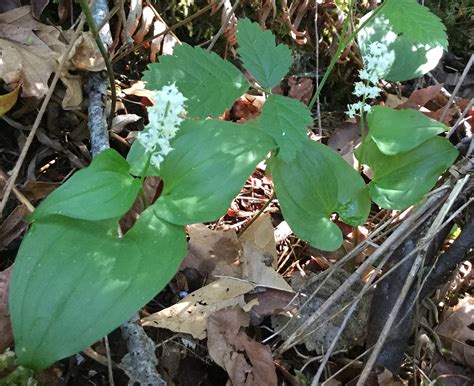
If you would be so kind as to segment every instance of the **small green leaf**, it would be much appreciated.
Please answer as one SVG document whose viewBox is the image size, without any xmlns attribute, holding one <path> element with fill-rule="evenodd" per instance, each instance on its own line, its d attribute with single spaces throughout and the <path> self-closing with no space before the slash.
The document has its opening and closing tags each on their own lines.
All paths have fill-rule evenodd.
<svg viewBox="0 0 474 386">
<path fill-rule="evenodd" d="M 295 158 L 296 154 L 304 143 L 308 140 L 306 127 L 312 125 L 313 122 L 310 110 L 302 103 L 296 100 L 278 95 L 270 95 L 263 107 L 261 115 L 257 118 L 258 127 L 270 135 L 275 141 L 279 148 L 278 156 L 286 161 L 290 161 Z"/>
<path fill-rule="evenodd" d="M 249 87 L 248 81 L 235 66 L 221 58 L 216 54 L 197 47 L 192 47 L 187 44 L 182 44 L 175 47 L 173 56 L 162 55 L 159 63 L 150 64 L 143 78 L 147 83 L 147 88 L 151 90 L 158 90 L 170 83 L 174 82 L 181 93 L 188 99 L 185 103 L 186 109 L 190 117 L 206 118 L 210 116 L 217 117 L 223 114 L 225 110 L 231 107 L 234 101 L 244 93 Z"/>
<path fill-rule="evenodd" d="M 384 7 L 359 33 L 357 37 L 363 58 L 366 57 L 369 44 L 376 41 L 385 45 L 388 49 L 391 65 L 384 79 L 395 81 L 402 81 L 411 79 L 421 76 L 436 67 L 443 53 L 443 49 L 447 49 L 448 43 L 445 28 L 440 19 L 426 8 L 420 5 L 414 0 L 386 0 Z M 373 11 L 361 18 L 361 24 L 365 22 L 371 15 Z"/>
<path fill-rule="evenodd" d="M 396 110 L 386 107 L 374 106 L 367 118 L 369 129 L 369 135 L 377 145 L 381 152 L 387 155 L 394 155 L 400 153 L 406 152 L 420 145 L 427 140 L 449 129 L 443 124 L 427 117 L 418 111 L 409 109 L 405 110 Z"/>
<path fill-rule="evenodd" d="M 242 125 L 218 120 L 210 120 L 198 121 L 189 120 L 183 122 L 177 137 L 172 144 L 174 150 L 167 155 L 159 171 L 164 183 L 163 193 L 155 203 L 156 213 L 164 219 L 172 223 L 180 225 L 212 221 L 223 215 L 228 208 L 233 198 L 238 194 L 249 175 L 253 172 L 258 162 L 262 160 L 275 146 L 273 140 L 262 131 Z"/>
<path fill-rule="evenodd" d="M 158 218 L 149 207 L 138 220 L 133 228 L 122 238 L 117 237 L 117 221 L 93 222 L 58 216 L 45 219 L 33 224 L 21 245 L 15 264 L 10 286 L 9 306 L 15 339 L 15 349 L 21 365 L 35 369 L 42 369 L 89 346 L 116 328 L 159 292 L 175 274 L 186 252 L 185 233 L 183 227 L 172 225 Z"/>
<path fill-rule="evenodd" d="M 457 159 L 458 152 L 448 139 L 440 137 L 434 137 L 415 148 L 407 152 L 392 156 L 384 155 L 371 139 L 367 140 L 362 151 L 361 147 L 356 151 L 356 155 L 360 162 L 371 167 L 374 175 L 369 187 L 372 200 L 382 207 L 388 209 L 404 209 L 420 200 L 435 185 L 440 174 L 450 166 Z"/>
<path fill-rule="evenodd" d="M 342 243 L 342 234 L 338 226 L 330 220 L 331 214 L 338 213 L 342 220 L 351 225 L 360 225 L 364 223 L 369 213 L 370 201 L 367 188 L 361 176 L 335 152 L 326 146 L 308 139 L 298 152 L 296 158 L 290 162 L 286 162 L 278 157 L 272 158 L 271 169 L 274 183 L 281 209 L 286 220 L 297 236 L 307 241 L 317 248 L 332 251 L 340 247 Z"/>
<path fill-rule="evenodd" d="M 49 195 L 36 209 L 30 219 L 37 220 L 53 215 L 59 215 L 93 221 L 119 217 L 127 212 L 135 200 L 141 185 L 139 180 L 132 177 L 129 173 L 129 165 L 115 150 L 107 149 L 94 159 L 90 166 L 77 172 L 65 183 Z"/>
<path fill-rule="evenodd" d="M 238 51 L 246 69 L 256 80 L 261 86 L 267 89 L 271 89 L 278 84 L 288 71 L 293 61 L 290 49 L 285 44 L 276 45 L 275 38 L 270 31 L 263 31 L 258 23 L 253 23 L 248 19 L 239 19 L 237 26 L 237 37 L 239 46 Z"/>
</svg>

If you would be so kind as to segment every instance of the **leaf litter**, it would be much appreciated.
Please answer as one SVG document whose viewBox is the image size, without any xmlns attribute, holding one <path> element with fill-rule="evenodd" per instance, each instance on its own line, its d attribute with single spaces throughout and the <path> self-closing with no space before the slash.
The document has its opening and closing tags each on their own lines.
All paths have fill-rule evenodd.
<svg viewBox="0 0 474 386">
<path fill-rule="evenodd" d="M 330 269 L 337 259 L 335 255 L 323 253 L 315 259 L 316 252 L 305 246 L 301 247 L 287 228 L 278 239 L 278 256 L 272 238 L 274 230 L 270 218 L 282 229 L 286 223 L 277 221 L 278 207 L 273 203 L 268 211 L 273 215 L 260 216 L 266 224 L 249 229 L 238 237 L 235 231 L 269 197 L 268 178 L 265 182 L 260 169 L 249 180 L 226 217 L 211 227 L 227 226 L 227 231 L 211 230 L 203 224 L 189 227 L 189 254 L 181 268 L 182 272 L 191 270 L 198 272 L 205 286 L 193 291 L 196 286 L 189 283 L 186 274 L 179 287 L 189 290 L 189 295 L 176 304 L 188 302 L 186 311 L 192 311 L 189 321 L 195 323 L 197 327 L 189 326 L 181 332 L 200 337 L 207 336 L 208 351 L 212 359 L 227 372 L 234 384 L 276 384 L 275 368 L 270 350 L 244 332 L 252 333 L 252 326 L 260 325 L 266 316 L 284 320 L 282 314 L 296 314 L 298 304 L 304 303 L 313 290 L 311 285 L 318 282 L 320 273 L 297 279 L 298 271 Z M 4 27 L 0 29 L 0 44 L 5 40 L 19 53 L 26 51 L 34 52 L 36 63 L 47 54 L 57 61 L 64 43 L 57 38 L 56 30 L 29 17 L 25 14 L 18 24 L 11 15 L 2 14 Z M 31 69 L 17 66 L 11 63 L 5 81 L 12 87 L 21 83 L 23 95 L 43 96 L 48 80 L 56 65 L 55 61 L 41 64 L 41 77 Z M 397 100 L 393 104 L 411 103 L 411 108 L 418 109 L 438 119 L 448 99 L 440 91 L 440 85 L 412 92 L 407 101 Z M 70 58 L 75 67 L 86 70 L 101 69 L 100 58 L 93 55 L 93 41 L 84 35 L 83 43 L 77 47 L 75 58 Z M 308 78 L 288 79 L 289 95 L 305 103 L 310 99 L 312 84 Z M 63 78 L 67 90 L 72 92 L 73 100 L 63 99 L 63 108 L 78 107 L 82 101 L 82 80 L 73 76 L 72 84 L 67 82 L 67 73 Z M 364 321 L 350 329 L 339 349 L 348 350 L 352 344 L 362 342 L 363 330 Z M 135 15 L 131 23 L 149 29 L 154 28 L 154 33 L 164 30 L 163 24 L 157 21 L 152 24 L 151 12 Z M 338 322 L 337 318 L 322 328 L 323 338 L 310 337 L 310 344 L 325 348 Z M 357 138 L 357 124 L 352 124 L 352 136 L 337 140 L 333 147 L 341 149 L 349 145 L 345 153 L 351 155 Z M 251 107 L 245 106 L 237 119 L 244 121 L 259 114 L 263 103 L 250 101 Z M 344 281 L 346 274 L 341 273 L 342 278 L 320 291 L 321 298 L 316 296 L 310 309 L 317 309 L 317 303 Z M 130 116 L 117 123 L 117 129 L 127 134 L 127 127 L 136 117 Z M 392 375 L 384 372 L 378 376 L 378 384 L 391 384 Z M 129 214 L 131 223 L 143 209 L 138 203 Z M 124 96 L 147 98 L 138 91 L 124 89 Z M 171 313 L 171 307 L 167 309 L 175 326 L 185 320 Z M 18 206 L 12 212 L 15 225 L 21 224 Z M 448 110 L 447 122 L 457 115 L 456 105 Z M 285 249 L 291 257 L 288 264 L 278 258 Z M 460 358 L 469 357 L 461 347 L 452 348 Z M 155 197 L 159 184 L 151 184 L 150 197 Z M 11 34 L 11 25 L 19 24 L 16 36 L 17 42 Z M 43 195 L 34 189 L 30 200 L 34 201 Z M 130 29 L 137 42 L 144 38 Z M 15 231 L 17 239 L 22 232 L 12 227 L 4 227 Z M 291 273 L 294 277 L 291 286 L 286 283 Z M 190 301 L 193 294 L 199 298 L 199 303 Z M 162 43 L 162 37 L 153 42 L 157 47 Z M 2 291 L 0 286 L 0 311 L 2 311 Z M 457 328 L 448 332 L 448 340 L 456 339 L 450 336 Z M 183 355 L 181 350 L 177 356 L 178 363 Z M 285 278 L 277 274 L 276 270 L 285 273 Z M 302 293 L 295 300 L 295 290 Z M 4 290 L 3 307 L 7 304 Z M 150 47 L 153 58 L 156 48 Z M 28 185 L 42 181 L 27 181 Z M 357 289 L 348 298 L 356 296 Z M 30 85 L 37 80 L 36 88 Z M 226 296 L 229 291 L 236 296 Z M 45 133 L 44 144 L 49 133 Z M 338 313 L 336 308 L 330 314 Z M 470 339 L 468 333 L 463 338 Z M 347 252 L 351 246 L 346 244 Z M 447 316 L 448 321 L 455 318 Z"/>
</svg>

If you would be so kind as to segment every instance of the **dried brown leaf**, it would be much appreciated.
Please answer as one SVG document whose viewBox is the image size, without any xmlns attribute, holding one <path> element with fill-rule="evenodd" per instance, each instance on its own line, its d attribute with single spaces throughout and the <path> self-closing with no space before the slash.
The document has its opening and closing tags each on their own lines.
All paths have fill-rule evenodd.
<svg viewBox="0 0 474 386">
<path fill-rule="evenodd" d="M 24 220 L 26 216 L 30 214 L 30 212 L 25 205 L 18 205 L 9 215 L 5 220 L 0 226 L 0 250 L 6 248 L 10 243 L 21 235 L 26 229 L 28 225 Z"/>
<path fill-rule="evenodd" d="M 196 224 L 187 227 L 190 239 L 188 245 L 188 254 L 185 258 L 180 268 L 181 270 L 187 268 L 194 268 L 203 276 L 207 276 L 212 280 L 219 276 L 226 276 L 238 278 L 242 278 L 242 271 L 240 259 L 242 253 L 240 243 L 234 230 L 211 230 L 202 224 Z"/>
<path fill-rule="evenodd" d="M 8 305 L 8 285 L 11 277 L 12 267 L 10 267 L 0 273 L 0 332 L 0 353 L 3 353 L 13 342 L 13 335 L 9 316 Z"/>
<path fill-rule="evenodd" d="M 242 277 L 262 287 L 272 288 L 284 291 L 293 292 L 292 288 L 286 282 L 275 270 L 277 267 L 277 260 L 276 245 L 274 237 L 274 229 L 269 214 L 263 214 L 239 237 L 243 250 L 243 254 L 241 258 L 242 264 Z"/>
<path fill-rule="evenodd" d="M 437 85 L 430 86 L 426 88 L 417 90 L 412 93 L 408 99 L 411 102 L 415 103 L 421 107 L 426 105 L 430 101 L 437 97 L 443 87 L 442 83 Z"/>
<path fill-rule="evenodd" d="M 249 338 L 244 332 L 240 331 L 241 327 L 246 327 L 250 324 L 248 316 L 244 311 L 238 307 L 224 309 L 214 313 L 208 320 L 208 344 L 209 354 L 218 365 L 225 369 L 228 374 L 231 381 L 234 386 L 270 386 L 277 385 L 277 378 L 272 356 L 271 351 L 268 347 L 257 342 Z"/>
<path fill-rule="evenodd" d="M 467 295 L 464 299 L 460 300 L 457 305 L 448 309 L 443 316 L 443 321 L 436 330 L 454 360 L 474 368 L 474 330 L 472 326 L 474 319 L 474 297 Z"/>
<path fill-rule="evenodd" d="M 97 49 L 97 45 L 91 32 L 84 32 L 76 41 L 69 56 L 69 61 L 76 69 L 86 71 L 101 71 L 105 69 L 105 63 L 101 54 Z"/>
<path fill-rule="evenodd" d="M 148 6 L 144 6 L 141 17 L 139 29 L 133 34 L 133 39 L 137 45 L 143 42 L 146 36 L 150 30 L 153 24 L 153 20 L 155 16 L 154 11 Z"/>
<path fill-rule="evenodd" d="M 222 278 L 214 282 L 193 292 L 174 305 L 142 319 L 142 325 L 168 329 L 172 331 L 191 334 L 195 339 L 202 339 L 206 338 L 206 327 L 208 318 L 221 309 L 236 305 L 245 306 L 244 295 L 256 287 L 247 281 L 228 278 Z"/>
<path fill-rule="evenodd" d="M 314 88 L 313 80 L 310 78 L 298 78 L 295 76 L 290 76 L 288 80 L 288 84 L 289 88 L 288 95 L 291 98 L 297 99 L 299 101 L 307 105 L 308 105 L 311 100 L 313 94 Z"/>
</svg>

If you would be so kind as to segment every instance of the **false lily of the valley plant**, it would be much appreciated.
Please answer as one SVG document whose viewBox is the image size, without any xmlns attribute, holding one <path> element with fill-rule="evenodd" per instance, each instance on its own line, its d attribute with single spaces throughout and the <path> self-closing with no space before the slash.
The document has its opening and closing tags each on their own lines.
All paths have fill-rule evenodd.
<svg viewBox="0 0 474 386">
<path fill-rule="evenodd" d="M 88 346 L 118 326 L 158 293 L 174 275 L 186 252 L 185 225 L 217 220 L 224 213 L 260 160 L 267 159 L 283 215 L 297 236 L 323 250 L 336 250 L 342 243 L 342 233 L 332 220 L 335 212 L 341 221 L 354 226 L 363 224 L 368 217 L 371 200 L 383 208 L 402 209 L 418 202 L 435 184 L 439 176 L 456 158 L 457 152 L 448 140 L 438 135 L 448 128 L 416 111 L 370 106 L 369 102 L 378 96 L 377 85 L 380 79 L 395 81 L 416 78 L 434 67 L 447 43 L 443 26 L 437 18 L 414 0 L 386 0 L 382 8 L 364 17 L 357 38 L 365 62 L 354 91 L 361 101 L 349 107 L 349 115 L 359 114 L 370 127 L 355 155 L 373 170 L 373 178 L 368 187 L 358 172 L 327 146 L 308 139 L 307 130 L 313 123 L 310 109 L 300 102 L 270 92 L 287 73 L 292 63 L 291 50 L 284 45 L 277 45 L 271 31 L 263 32 L 258 24 L 245 19 L 238 21 L 238 50 L 242 65 L 255 81 L 251 84 L 240 70 L 214 53 L 184 44 L 176 47 L 173 56 L 162 56 L 159 63 L 150 65 L 144 76 L 148 88 L 155 91 L 155 105 L 149 108 L 149 124 L 134 143 L 126 160 L 113 150 L 105 150 L 85 169 L 78 172 L 40 204 L 31 217 L 32 224 L 19 250 L 11 283 L 10 310 L 15 338 L 15 349 L 21 364 L 37 369 L 45 367 Z M 122 236 L 118 234 L 118 222 L 131 207 L 142 188 L 145 176 L 160 176 L 165 184 L 160 197 L 146 208 L 132 228 Z M 261 113 L 255 121 L 239 124 L 217 119 L 249 88 L 264 90 L 267 98 Z"/>
</svg>

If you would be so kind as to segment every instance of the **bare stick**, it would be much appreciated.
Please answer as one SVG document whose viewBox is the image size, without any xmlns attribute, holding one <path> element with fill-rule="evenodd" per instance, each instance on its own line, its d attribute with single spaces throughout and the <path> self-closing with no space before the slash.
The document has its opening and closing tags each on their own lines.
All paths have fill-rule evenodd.
<svg viewBox="0 0 474 386">
<path fill-rule="evenodd" d="M 236 9 L 240 2 L 240 0 L 236 0 L 234 4 L 228 14 L 224 22 L 216 34 L 213 38 L 207 49 L 208 52 L 210 52 L 219 38 L 223 33 L 226 27 L 234 15 L 234 13 Z"/>
<path fill-rule="evenodd" d="M 458 92 L 474 61 L 474 54 L 472 54 L 467 64 L 462 73 L 460 78 L 447 103 L 442 112 L 442 114 L 440 118 L 440 122 L 444 122 L 445 119 L 448 113 L 450 107 L 454 100 L 454 99 Z"/>
<path fill-rule="evenodd" d="M 301 341 L 301 336 L 305 334 L 305 330 L 323 315 L 331 307 L 337 302 L 340 298 L 355 282 L 359 280 L 364 272 L 376 261 L 383 256 L 392 253 L 403 241 L 408 235 L 410 230 L 418 225 L 417 222 L 420 217 L 433 210 L 432 209 L 445 194 L 444 189 L 435 194 L 431 195 L 422 206 L 407 219 L 371 256 L 362 263 L 359 267 L 327 300 L 311 317 L 306 320 L 304 324 L 294 331 L 286 341 L 276 350 L 280 354 L 294 346 Z"/>
<path fill-rule="evenodd" d="M 357 386 L 362 386 L 364 385 L 387 338 L 394 323 L 400 309 L 408 294 L 413 283 L 417 276 L 418 271 L 424 262 L 424 258 L 426 253 L 427 247 L 425 246 L 418 254 L 408 274 L 399 296 L 392 309 L 376 344 L 363 370 L 357 383 Z M 421 242 L 422 245 L 427 245 L 426 241 L 432 237 L 437 232 L 454 200 L 461 191 L 462 190 L 458 187 L 463 185 L 463 181 L 458 181 L 458 183 L 450 194 L 450 196 Z"/>
</svg>

